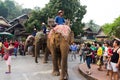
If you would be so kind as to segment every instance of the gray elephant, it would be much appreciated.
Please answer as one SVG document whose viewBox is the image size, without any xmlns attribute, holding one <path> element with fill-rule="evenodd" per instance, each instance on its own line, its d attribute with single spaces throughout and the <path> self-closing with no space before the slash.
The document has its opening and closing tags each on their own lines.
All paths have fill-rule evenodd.
<svg viewBox="0 0 120 80">
<path fill-rule="evenodd" d="M 37 58 L 40 54 L 39 53 L 41 49 L 44 55 L 44 58 L 42 59 L 44 59 L 43 62 L 43 63 L 47 63 L 48 57 L 49 53 L 48 55 L 49 51 L 47 47 L 47 35 L 43 33 L 42 29 L 41 31 L 37 32 L 35 38 L 35 62 L 38 63 L 38 59 Z"/>
<path fill-rule="evenodd" d="M 25 54 L 28 50 L 28 47 L 31 46 L 33 46 L 31 52 L 32 50 L 32 55 L 35 56 L 34 49 L 34 43 L 35 39 L 34 36 L 30 35 L 29 35 L 26 40 L 25 43 L 24 50 Z"/>
</svg>

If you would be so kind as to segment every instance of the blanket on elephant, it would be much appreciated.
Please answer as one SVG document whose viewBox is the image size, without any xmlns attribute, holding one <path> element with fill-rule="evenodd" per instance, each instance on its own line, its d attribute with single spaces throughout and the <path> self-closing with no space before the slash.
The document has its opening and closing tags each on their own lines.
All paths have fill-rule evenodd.
<svg viewBox="0 0 120 80">
<path fill-rule="evenodd" d="M 53 31 L 55 31 L 55 33 L 59 33 L 65 38 L 67 38 L 69 35 L 71 31 L 70 27 L 66 25 L 57 25 L 56 27 L 51 30 L 48 36 L 48 38 L 50 38 Z"/>
<path fill-rule="evenodd" d="M 40 31 L 36 33 L 35 40 L 39 40 L 41 38 L 45 36 L 45 34 L 41 31 Z"/>
</svg>

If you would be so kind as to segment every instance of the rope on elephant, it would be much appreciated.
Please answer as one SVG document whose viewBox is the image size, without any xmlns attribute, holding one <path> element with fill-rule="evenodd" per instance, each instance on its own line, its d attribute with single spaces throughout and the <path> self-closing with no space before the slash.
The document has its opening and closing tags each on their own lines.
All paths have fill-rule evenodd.
<svg viewBox="0 0 120 80">
<path fill-rule="evenodd" d="M 69 35 L 71 31 L 70 27 L 66 25 L 57 25 L 56 27 L 51 30 L 48 36 L 48 38 L 50 38 L 52 33 L 53 33 L 54 30 L 55 32 L 56 33 L 60 33 L 66 40 Z"/>
</svg>

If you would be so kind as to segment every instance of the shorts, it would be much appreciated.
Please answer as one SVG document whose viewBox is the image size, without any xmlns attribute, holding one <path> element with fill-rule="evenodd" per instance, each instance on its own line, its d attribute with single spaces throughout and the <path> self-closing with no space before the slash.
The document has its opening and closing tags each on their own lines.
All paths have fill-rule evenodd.
<svg viewBox="0 0 120 80">
<path fill-rule="evenodd" d="M 9 65 L 11 65 L 11 55 L 10 57 L 9 55 L 8 60 L 6 60 L 6 64 Z"/>
<path fill-rule="evenodd" d="M 107 65 L 107 69 L 110 70 L 112 70 L 114 72 L 118 72 L 118 68 L 116 66 L 117 63 L 109 62 L 111 63 Z"/>
</svg>

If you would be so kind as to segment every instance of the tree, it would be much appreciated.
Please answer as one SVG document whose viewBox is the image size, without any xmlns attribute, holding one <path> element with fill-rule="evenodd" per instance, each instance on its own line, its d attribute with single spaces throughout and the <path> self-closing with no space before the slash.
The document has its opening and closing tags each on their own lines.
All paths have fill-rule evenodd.
<svg viewBox="0 0 120 80">
<path fill-rule="evenodd" d="M 119 36 L 120 30 L 120 16 L 114 20 L 113 23 L 108 23 L 104 25 L 102 26 L 104 27 L 102 27 L 105 33 L 110 36 L 114 35 L 115 36 L 119 38 L 120 38 L 120 34 Z"/>
<path fill-rule="evenodd" d="M 8 9 L 7 8 L 1 0 L 0 2 L 0 16 L 2 16 L 6 18 L 8 15 Z"/>
<path fill-rule="evenodd" d="M 4 3 L 4 4 L 8 10 L 8 16 L 7 17 L 9 20 L 19 16 L 22 14 L 22 6 L 15 2 L 16 1 L 10 0 L 5 0 Z"/>
<path fill-rule="evenodd" d="M 46 24 L 47 22 L 48 17 L 53 18 L 57 15 L 57 13 L 59 10 L 63 10 L 64 12 L 64 16 L 65 18 L 70 20 L 71 22 L 73 32 L 74 30 L 75 35 L 77 35 L 82 32 L 82 26 L 83 26 L 82 22 L 81 22 L 86 12 L 86 6 L 83 6 L 81 5 L 79 0 L 49 0 L 51 1 L 47 4 L 46 4 L 45 8 L 36 11 L 34 10 L 31 15 L 31 17 L 28 24 L 32 23 L 35 20 L 40 21 L 34 24 L 45 22 Z"/>
</svg>

